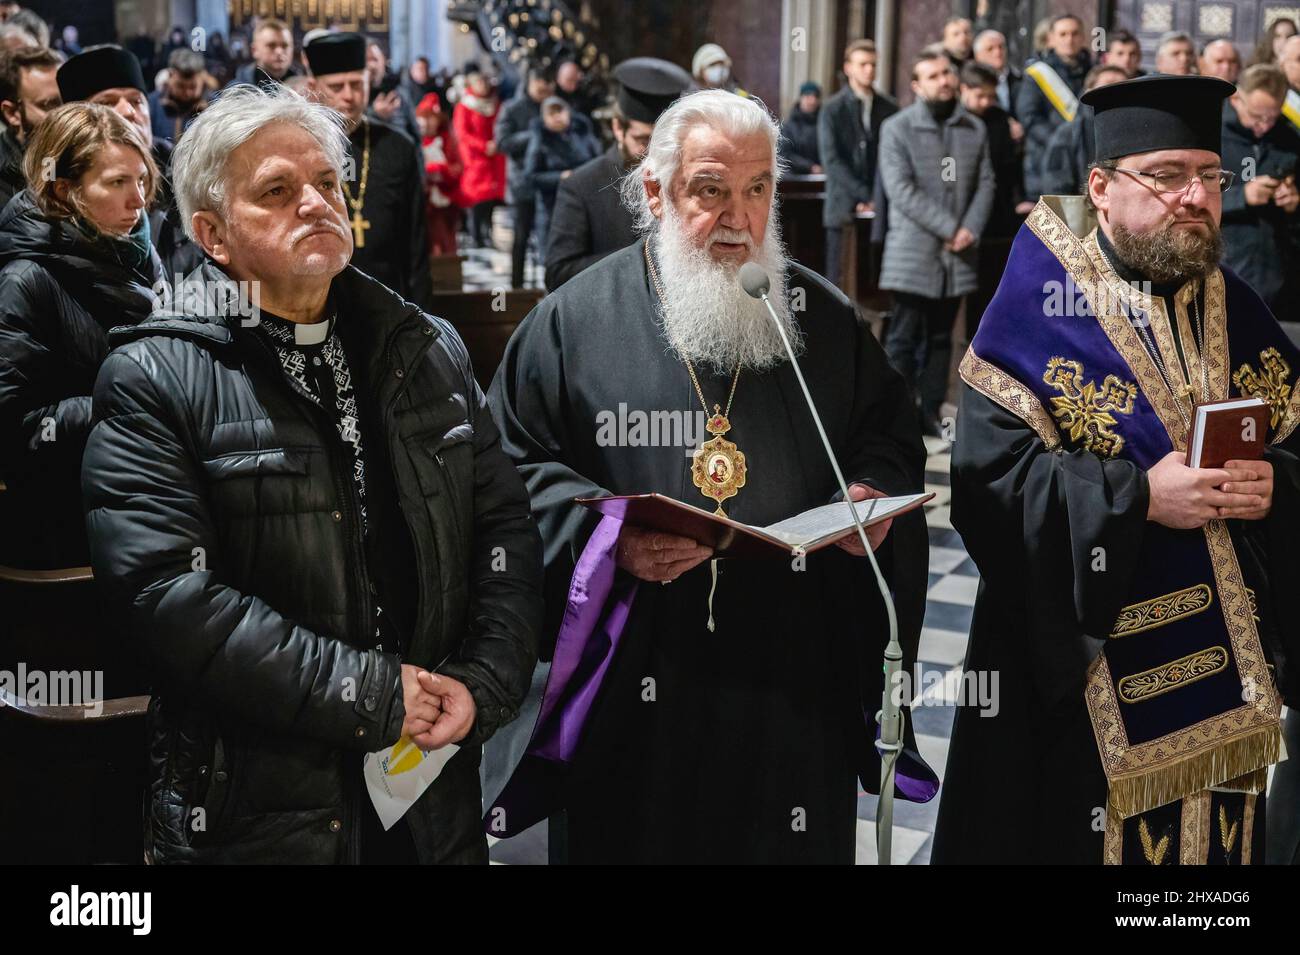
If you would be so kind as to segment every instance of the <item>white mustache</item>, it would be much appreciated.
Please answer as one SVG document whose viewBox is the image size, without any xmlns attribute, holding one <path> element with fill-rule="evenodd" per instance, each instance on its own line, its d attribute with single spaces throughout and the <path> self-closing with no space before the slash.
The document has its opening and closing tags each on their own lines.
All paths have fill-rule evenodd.
<svg viewBox="0 0 1300 955">
<path fill-rule="evenodd" d="M 714 229 L 707 242 L 707 247 L 719 242 L 729 244 L 742 244 L 753 250 L 753 241 L 751 236 L 748 232 L 719 226 Z"/>
<path fill-rule="evenodd" d="M 291 244 L 295 244 L 302 239 L 324 227 L 341 238 L 348 238 L 345 229 L 339 224 L 331 220 L 322 218 L 303 226 L 296 230 L 292 237 Z"/>
</svg>

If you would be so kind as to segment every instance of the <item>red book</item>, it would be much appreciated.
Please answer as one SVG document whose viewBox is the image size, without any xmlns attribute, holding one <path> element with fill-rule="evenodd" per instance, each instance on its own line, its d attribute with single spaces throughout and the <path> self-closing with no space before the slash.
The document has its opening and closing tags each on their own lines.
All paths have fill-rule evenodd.
<svg viewBox="0 0 1300 955">
<path fill-rule="evenodd" d="M 1270 417 L 1270 406 L 1263 400 L 1256 398 L 1241 398 L 1198 404 L 1196 408 L 1186 459 L 1188 467 L 1205 468 L 1220 468 L 1229 460 L 1257 460 L 1263 457 Z"/>
</svg>

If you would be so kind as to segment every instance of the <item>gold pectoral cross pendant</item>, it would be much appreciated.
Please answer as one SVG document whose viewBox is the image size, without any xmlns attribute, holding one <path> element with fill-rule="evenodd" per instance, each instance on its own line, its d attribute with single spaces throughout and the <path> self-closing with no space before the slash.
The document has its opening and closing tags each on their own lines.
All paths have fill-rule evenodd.
<svg viewBox="0 0 1300 955">
<path fill-rule="evenodd" d="M 354 248 L 364 248 L 365 244 L 365 230 L 369 229 L 371 225 L 368 219 L 363 218 L 362 213 L 360 209 L 354 209 L 350 222 L 350 226 L 354 235 Z"/>
<path fill-rule="evenodd" d="M 722 437 L 731 427 L 727 418 L 722 414 L 720 405 L 715 405 L 714 413 L 706 423 L 706 429 L 715 437 L 703 443 L 693 454 L 692 476 L 694 484 L 702 493 L 717 504 L 716 514 L 726 516 L 722 502 L 736 495 L 746 482 L 746 468 L 745 455 L 737 449 L 736 445 Z"/>
</svg>

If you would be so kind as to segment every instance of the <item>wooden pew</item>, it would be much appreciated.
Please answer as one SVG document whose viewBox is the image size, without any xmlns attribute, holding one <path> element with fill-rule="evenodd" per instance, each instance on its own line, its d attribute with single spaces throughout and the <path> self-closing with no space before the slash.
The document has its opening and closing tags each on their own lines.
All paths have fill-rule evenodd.
<svg viewBox="0 0 1300 955">
<path fill-rule="evenodd" d="M 477 381 L 486 390 L 503 356 L 507 342 L 520 322 L 543 297 L 544 291 L 540 289 L 514 289 L 497 291 L 434 292 L 432 313 L 450 322 L 465 343 L 470 355 Z"/>
<path fill-rule="evenodd" d="M 147 742 L 144 717 L 149 703 L 138 668 L 124 662 L 124 649 L 105 628 L 90 568 L 32 571 L 0 566 L 0 669 L 8 674 L 0 689 L 0 862 L 41 864 L 138 863 L 142 860 L 143 801 L 147 785 Z M 48 693 L 57 673 L 101 671 L 103 700 L 92 710 L 82 704 L 95 693 L 94 683 L 81 685 L 82 701 L 53 701 Z M 46 675 L 47 695 L 37 698 L 36 687 L 18 680 L 38 671 Z"/>
</svg>

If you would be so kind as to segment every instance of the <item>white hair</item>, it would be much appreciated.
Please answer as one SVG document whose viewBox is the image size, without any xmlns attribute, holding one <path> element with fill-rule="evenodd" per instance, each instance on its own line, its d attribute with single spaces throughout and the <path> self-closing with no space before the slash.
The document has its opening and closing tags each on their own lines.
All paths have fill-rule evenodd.
<svg viewBox="0 0 1300 955">
<path fill-rule="evenodd" d="M 263 128 L 273 123 L 288 123 L 298 125 L 317 141 L 330 163 L 341 175 L 346 161 L 348 144 L 344 120 L 336 111 L 308 100 L 279 84 L 264 87 L 242 84 L 226 90 L 194 120 L 184 133 L 172 154 L 171 173 L 179 214 L 186 235 L 196 241 L 191 218 L 196 211 L 214 210 L 224 214 L 227 194 L 229 158 L 235 150 Z"/>
<path fill-rule="evenodd" d="M 771 147 L 774 190 L 783 170 L 777 150 L 780 133 L 779 124 L 760 101 L 723 90 L 702 90 L 681 97 L 658 118 L 642 161 L 624 177 L 620 185 L 622 200 L 634 217 L 634 228 L 641 233 L 653 232 L 657 221 L 650 209 L 643 181 L 652 180 L 659 183 L 665 201 L 670 201 L 671 190 L 680 165 L 682 145 L 690 130 L 698 125 L 704 125 L 717 130 L 730 138 L 741 138 L 759 133 L 766 134 Z"/>
</svg>

